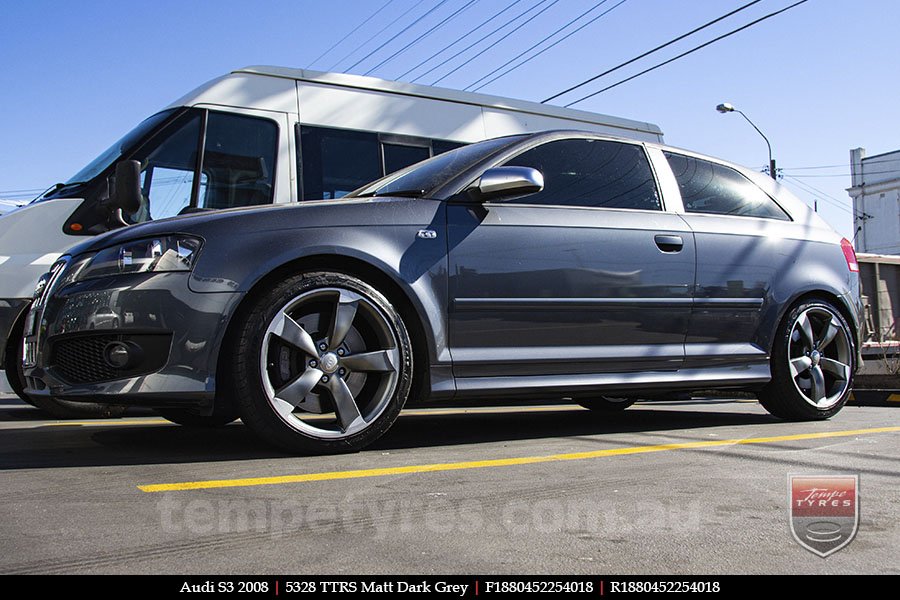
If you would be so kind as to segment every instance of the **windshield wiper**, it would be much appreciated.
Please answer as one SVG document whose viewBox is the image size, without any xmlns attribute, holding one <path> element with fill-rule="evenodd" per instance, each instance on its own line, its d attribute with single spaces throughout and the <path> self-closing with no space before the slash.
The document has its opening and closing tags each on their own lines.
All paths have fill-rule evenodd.
<svg viewBox="0 0 900 600">
<path fill-rule="evenodd" d="M 382 192 L 380 191 L 369 192 L 353 196 L 358 198 L 369 197 L 420 197 L 424 195 L 426 190 L 420 189 L 403 189 L 399 190 L 395 190 Z"/>
</svg>

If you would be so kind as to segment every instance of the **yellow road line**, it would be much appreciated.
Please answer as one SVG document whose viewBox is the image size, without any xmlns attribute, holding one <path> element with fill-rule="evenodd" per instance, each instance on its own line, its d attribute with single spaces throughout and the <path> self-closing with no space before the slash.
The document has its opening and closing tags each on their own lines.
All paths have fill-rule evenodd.
<svg viewBox="0 0 900 600">
<path fill-rule="evenodd" d="M 900 394 L 891 394 L 887 399 L 888 402 L 896 402 L 900 403 Z"/>
<path fill-rule="evenodd" d="M 119 425 L 142 425 L 173 424 L 169 421 L 164 419 L 147 419 L 143 420 L 105 420 L 83 421 L 71 421 L 47 423 L 39 425 L 43 427 L 72 426 L 96 426 Z"/>
<path fill-rule="evenodd" d="M 44 427 L 69 426 L 89 426 L 124 425 L 171 424 L 170 421 L 163 419 L 146 419 L 144 420 L 105 420 L 83 421 L 73 421 L 46 423 L 39 426 Z"/>
<path fill-rule="evenodd" d="M 514 466 L 542 463 L 579 460 L 675 450 L 705 448 L 736 445 L 760 444 L 790 441 L 842 437 L 890 432 L 900 432 L 900 426 L 823 432 L 739 439 L 715 440 L 608 449 L 584 452 L 498 459 L 416 465 L 369 469 L 299 474 L 291 475 L 157 484 L 139 485 L 138 489 L 145 492 L 159 492 L 285 484 L 410 474 Z"/>
</svg>

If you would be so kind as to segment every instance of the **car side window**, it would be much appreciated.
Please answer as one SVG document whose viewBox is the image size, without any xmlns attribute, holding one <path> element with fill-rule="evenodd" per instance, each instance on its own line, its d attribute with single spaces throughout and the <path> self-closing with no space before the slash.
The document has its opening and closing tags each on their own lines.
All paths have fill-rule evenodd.
<svg viewBox="0 0 900 600">
<path fill-rule="evenodd" d="M 736 170 L 711 162 L 670 152 L 664 152 L 678 184 L 686 212 L 790 220 L 787 214 L 770 197 L 751 181 Z"/>
<path fill-rule="evenodd" d="M 544 188 L 541 192 L 519 199 L 516 203 L 543 205 L 573 206 L 624 209 L 661 210 L 661 204 L 650 164 L 642 147 L 637 145 L 603 140 L 585 139 L 563 139 L 549 142 L 528 150 L 506 162 L 507 166 L 527 166 L 538 170 L 544 175 Z"/>
</svg>

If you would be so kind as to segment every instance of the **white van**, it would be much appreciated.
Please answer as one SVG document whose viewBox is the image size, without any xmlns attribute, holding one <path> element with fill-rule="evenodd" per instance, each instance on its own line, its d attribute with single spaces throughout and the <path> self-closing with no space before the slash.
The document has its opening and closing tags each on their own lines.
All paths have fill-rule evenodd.
<svg viewBox="0 0 900 600">
<path fill-rule="evenodd" d="M 21 394 L 18 347 L 22 320 L 36 281 L 63 252 L 83 239 L 120 226 L 192 212 L 261 204 L 337 198 L 381 176 L 460 145 L 498 136 L 551 129 L 582 129 L 647 141 L 662 142 L 662 130 L 652 124 L 536 103 L 360 76 L 265 66 L 240 69 L 202 85 L 137 126 L 81 170 L 28 205 L 0 216 L 0 360 L 12 389 Z M 132 214 L 123 214 L 110 199 L 109 180 L 120 161 L 140 162 L 143 205 Z"/>
</svg>

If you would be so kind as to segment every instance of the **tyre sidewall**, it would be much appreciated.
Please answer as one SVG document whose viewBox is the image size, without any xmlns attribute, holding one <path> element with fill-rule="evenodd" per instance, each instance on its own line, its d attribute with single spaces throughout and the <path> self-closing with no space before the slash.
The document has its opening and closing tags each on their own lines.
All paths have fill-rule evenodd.
<svg viewBox="0 0 900 600">
<path fill-rule="evenodd" d="M 258 436 L 281 448 L 292 452 L 325 453 L 355 452 L 373 442 L 386 432 L 397 418 L 408 397 L 412 381 L 413 359 L 411 344 L 407 330 L 399 314 L 385 297 L 372 286 L 353 276 L 332 272 L 313 272 L 294 276 L 275 286 L 257 298 L 239 328 L 233 347 L 224 350 L 232 353 L 232 368 L 235 404 L 242 419 Z M 279 310 L 301 294 L 318 289 L 338 287 L 350 290 L 363 296 L 378 308 L 393 331 L 397 340 L 402 365 L 398 371 L 396 387 L 388 405 L 380 415 L 362 431 L 345 438 L 334 440 L 316 438 L 294 428 L 284 422 L 271 406 L 265 392 L 259 367 L 265 331 Z"/>
<path fill-rule="evenodd" d="M 768 410 L 779 417 L 795 420 L 819 420 L 826 419 L 839 412 L 848 401 L 852 388 L 854 374 L 856 367 L 856 346 L 852 330 L 843 315 L 832 303 L 818 299 L 811 299 L 800 303 L 792 309 L 779 327 L 773 348 L 771 365 L 772 379 L 761 395 L 761 401 Z M 812 406 L 796 388 L 788 366 L 788 360 L 791 331 L 799 315 L 808 309 L 816 307 L 827 309 L 841 324 L 848 337 L 851 349 L 850 356 L 850 379 L 846 390 L 840 400 L 833 406 L 827 409 L 820 409 Z"/>
</svg>

